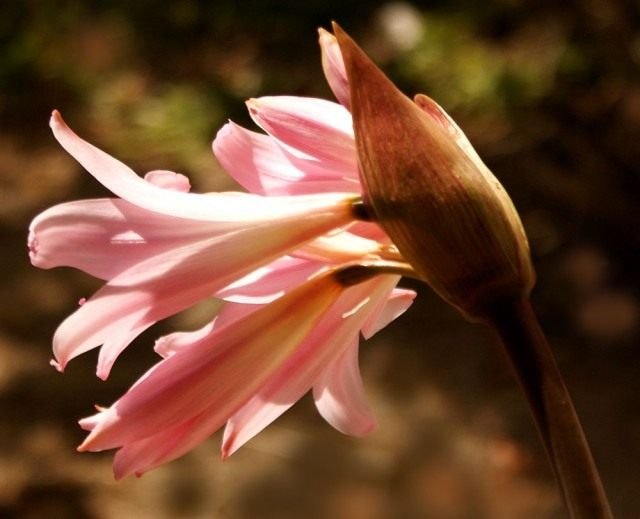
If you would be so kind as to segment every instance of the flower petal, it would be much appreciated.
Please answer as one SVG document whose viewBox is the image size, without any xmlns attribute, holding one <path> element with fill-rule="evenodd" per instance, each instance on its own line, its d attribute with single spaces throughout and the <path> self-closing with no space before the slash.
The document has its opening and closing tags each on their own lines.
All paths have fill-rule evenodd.
<svg viewBox="0 0 640 519">
<path fill-rule="evenodd" d="M 215 156 L 226 171 L 240 184 L 250 192 L 265 195 L 296 195 L 331 192 L 361 192 L 356 169 L 350 171 L 330 169 L 331 164 L 294 155 L 281 146 L 276 140 L 269 136 L 250 131 L 230 121 L 218 133 L 212 145 Z"/>
<path fill-rule="evenodd" d="M 377 423 L 367 403 L 360 373 L 358 358 L 358 342 L 357 337 L 338 358 L 327 367 L 314 384 L 313 389 L 314 399 L 319 412 L 327 422 L 342 433 L 354 436 L 363 436 L 368 434 L 376 428 Z"/>
<path fill-rule="evenodd" d="M 347 349 L 357 339 L 359 330 L 380 297 L 387 293 L 398 280 L 398 276 L 380 276 L 380 277 L 347 289 L 317 325 L 297 350 L 256 394 L 228 421 L 223 438 L 222 453 L 223 459 L 229 456 L 283 413 L 309 390 L 327 367 Z"/>
<path fill-rule="evenodd" d="M 189 420 L 171 428 L 165 429 L 149 437 L 125 445 L 118 450 L 114 458 L 113 468 L 115 478 L 119 480 L 129 475 L 134 474 L 138 476 L 149 470 L 183 455 L 204 441 L 223 425 L 224 419 L 215 414 L 212 410 L 208 410 Z"/>
<path fill-rule="evenodd" d="M 265 266 L 255 270 L 216 293 L 216 297 L 232 302 L 247 304 L 266 304 L 276 299 L 292 288 L 303 283 L 323 268 L 323 264 L 305 259 L 285 256 Z"/>
<path fill-rule="evenodd" d="M 287 96 L 274 96 L 248 100 L 247 105 L 254 121 L 268 133 L 293 150 L 297 150 L 326 164 L 334 171 L 357 172 L 357 159 L 351 114 L 341 105 L 321 99 Z"/>
<path fill-rule="evenodd" d="M 322 66 L 325 76 L 330 87 L 339 102 L 349 110 L 350 103 L 349 85 L 345 67 L 341 52 L 335 36 L 320 27 L 319 31 L 319 42 L 321 49 Z"/>
<path fill-rule="evenodd" d="M 110 408 L 101 412 L 99 418 L 94 418 L 95 425 L 79 450 L 100 450 L 118 447 L 152 436 L 164 429 L 175 427 L 210 409 L 214 410 L 217 418 L 226 419 L 249 399 L 298 347 L 299 343 L 344 289 L 330 272 L 309 282 L 272 303 L 263 307 L 231 326 L 224 327 L 161 361 L 153 368 Z"/>
<path fill-rule="evenodd" d="M 184 175 L 166 170 L 153 170 L 144 175 L 144 180 L 162 188 L 163 188 L 181 192 L 189 192 L 191 188 L 189 179 Z"/>
<path fill-rule="evenodd" d="M 405 312 L 411 305 L 416 296 L 416 292 L 408 289 L 394 288 L 389 296 L 386 300 L 382 300 L 379 306 L 364 325 L 361 331 L 365 339 L 370 338 Z"/>
<path fill-rule="evenodd" d="M 269 136 L 257 133 L 246 129 L 229 120 L 218 132 L 212 144 L 214 154 L 224 169 L 241 185 L 250 192 L 260 194 L 292 194 L 289 190 L 291 185 L 304 178 L 304 173 L 291 165 L 280 146 Z"/>
<path fill-rule="evenodd" d="M 326 195 L 314 195 L 295 197 L 271 197 L 267 198 L 249 195 L 237 196 L 186 193 L 160 187 L 144 180 L 124 164 L 77 136 L 66 124 L 59 113 L 54 110 L 50 123 L 55 137 L 65 150 L 69 153 L 99 181 L 115 194 L 135 205 L 161 214 L 197 220 L 221 222 L 251 222 L 257 219 L 267 220 L 291 216 L 305 207 L 316 205 L 317 210 L 327 209 L 327 202 L 335 206 L 350 200 L 350 196 L 342 194 Z"/>
<path fill-rule="evenodd" d="M 169 357 L 181 349 L 202 340 L 216 332 L 222 327 L 229 325 L 255 311 L 260 307 L 257 305 L 251 305 L 231 303 L 223 303 L 213 320 L 198 330 L 190 332 L 175 332 L 162 337 L 156 340 L 154 347 L 154 351 L 164 358 Z"/>
<path fill-rule="evenodd" d="M 60 204 L 46 210 L 34 219 L 29 228 L 29 245 L 31 262 L 35 266 L 46 269 L 61 266 L 70 266 L 102 279 L 109 279 L 143 260 L 194 240 L 210 237 L 217 229 L 212 222 L 201 222 L 172 217 L 151 212 L 119 199 L 93 199 Z"/>
</svg>

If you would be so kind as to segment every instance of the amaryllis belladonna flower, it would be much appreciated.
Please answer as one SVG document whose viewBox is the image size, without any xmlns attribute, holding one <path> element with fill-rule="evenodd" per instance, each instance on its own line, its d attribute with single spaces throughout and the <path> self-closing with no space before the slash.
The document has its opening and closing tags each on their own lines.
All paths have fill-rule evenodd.
<svg viewBox="0 0 640 519">
<path fill-rule="evenodd" d="M 249 112 L 266 134 L 249 131 L 231 122 L 221 129 L 212 146 L 219 161 L 249 193 L 192 194 L 186 176 L 163 170 L 148 172 L 143 179 L 122 163 L 77 136 L 54 111 L 50 124 L 57 141 L 92 175 L 119 198 L 75 201 L 52 207 L 35 218 L 30 227 L 29 245 L 32 264 L 42 268 L 71 265 L 107 282 L 60 325 L 53 338 L 54 364 L 61 372 L 71 359 L 100 345 L 97 375 L 105 379 L 118 355 L 139 334 L 153 324 L 212 296 L 224 301 L 221 311 L 199 331 L 172 334 L 158 340 L 155 348 L 162 358 L 117 403 L 80 422 L 90 433 L 79 449 L 93 451 L 117 448 L 114 467 L 116 477 L 140 473 L 184 454 L 226 424 L 222 452 L 227 457 L 312 389 L 319 413 L 338 430 L 356 436 L 368 434 L 376 423 L 366 403 L 358 366 L 358 335 L 371 336 L 408 308 L 416 293 L 395 287 L 402 273 L 412 272 L 381 228 L 369 221 L 360 198 L 361 189 L 351 116 L 346 106 L 319 99 L 292 97 L 272 97 L 248 101 Z M 321 45 L 326 75 L 339 100 L 348 106 L 344 67 L 334 36 L 321 30 Z"/>
<path fill-rule="evenodd" d="M 230 122 L 221 129 L 212 146 L 223 167 L 250 193 L 192 194 L 186 177 L 167 171 L 152 171 L 143 177 L 74 134 L 55 111 L 50 122 L 55 137 L 91 174 L 120 198 L 78 201 L 55 206 L 34 219 L 28 241 L 33 264 L 40 267 L 73 266 L 107 282 L 59 327 L 54 336 L 54 365 L 61 370 L 75 356 L 101 345 L 97 374 L 105 379 L 119 353 L 144 329 L 210 296 L 225 301 L 217 316 L 201 330 L 171 334 L 158 340 L 155 349 L 162 358 L 115 403 L 79 423 L 89 433 L 79 450 L 118 449 L 113 463 L 116 477 L 142 473 L 189 451 L 226 423 L 221 455 L 230 455 L 312 389 L 319 413 L 336 429 L 355 436 L 369 433 L 376 425 L 365 399 L 357 361 L 359 334 L 369 337 L 407 309 L 416 294 L 395 287 L 402 273 L 419 277 L 467 316 L 493 327 L 528 398 L 570 514 L 576 517 L 611 517 L 604 491 L 572 403 L 528 299 L 535 278 L 525 233 L 511 200 L 451 118 L 434 101 L 420 94 L 413 101 L 400 92 L 344 31 L 334 25 L 335 36 L 321 29 L 322 64 L 328 81 L 339 103 L 299 97 L 268 97 L 247 101 L 251 117 L 266 133 L 253 132 Z"/>
</svg>

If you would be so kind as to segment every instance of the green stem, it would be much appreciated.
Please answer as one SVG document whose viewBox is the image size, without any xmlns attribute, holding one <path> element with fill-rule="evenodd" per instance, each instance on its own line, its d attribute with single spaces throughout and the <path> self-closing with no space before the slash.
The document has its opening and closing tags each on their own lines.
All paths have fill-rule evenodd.
<svg viewBox="0 0 640 519">
<path fill-rule="evenodd" d="M 598 473 L 580 423 L 566 387 L 528 298 L 493 305 L 485 311 L 483 317 L 485 321 L 497 334 L 527 398 L 549 457 L 570 517 L 574 519 L 605 519 L 613 517 Z"/>
</svg>

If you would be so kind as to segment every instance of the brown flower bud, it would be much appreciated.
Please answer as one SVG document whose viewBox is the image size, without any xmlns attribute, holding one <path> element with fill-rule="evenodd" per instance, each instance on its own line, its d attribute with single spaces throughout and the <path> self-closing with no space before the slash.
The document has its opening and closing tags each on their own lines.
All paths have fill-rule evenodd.
<svg viewBox="0 0 640 519">
<path fill-rule="evenodd" d="M 417 96 L 415 102 L 403 95 L 346 33 L 334 24 L 334 30 L 342 52 L 350 85 L 351 106 L 365 199 L 372 206 L 378 220 L 408 262 L 442 297 L 460 309 L 469 317 L 480 317 L 485 307 L 501 299 L 527 295 L 533 286 L 535 277 L 526 236 L 518 215 L 507 193 L 475 152 L 461 130 L 437 104 L 426 96 Z"/>
</svg>

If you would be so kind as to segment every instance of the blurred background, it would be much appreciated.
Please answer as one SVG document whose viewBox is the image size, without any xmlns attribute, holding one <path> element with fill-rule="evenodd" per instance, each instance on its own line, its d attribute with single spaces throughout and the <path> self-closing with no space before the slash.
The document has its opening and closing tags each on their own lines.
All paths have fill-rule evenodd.
<svg viewBox="0 0 640 519">
<path fill-rule="evenodd" d="M 636 0 L 523 0 L 402 2 L 186 0 L 3 2 L 0 38 L 0 518 L 179 518 L 494 519 L 564 517 L 554 482 L 524 400 L 498 347 L 484 328 L 470 324 L 423 286 L 412 310 L 361 348 L 362 370 L 371 403 L 379 418 L 379 429 L 366 439 L 349 439 L 325 425 L 308 397 L 226 462 L 218 460 L 219 434 L 189 455 L 142 477 L 115 482 L 111 474 L 111 453 L 77 454 L 74 449 L 84 436 L 75 421 L 91 413 L 93 404 L 111 404 L 154 360 L 153 339 L 172 330 L 194 329 L 211 318 L 209 302 L 150 329 L 125 352 L 107 383 L 94 378 L 95 353 L 76 359 L 62 376 L 49 367 L 51 337 L 58 323 L 100 284 L 69 268 L 46 272 L 29 266 L 26 247 L 27 224 L 38 212 L 55 203 L 108 194 L 55 143 L 46 124 L 52 108 L 58 108 L 78 133 L 138 170 L 171 169 L 189 175 L 196 191 L 211 191 L 234 187 L 212 157 L 210 142 L 227 118 L 252 127 L 242 101 L 251 96 L 289 94 L 332 98 L 321 72 L 316 29 L 335 20 L 351 33 L 406 93 L 427 92 L 452 114 L 513 197 L 528 232 L 539 277 L 533 301 L 572 393 L 617 518 L 640 518 L 640 292 L 640 72 L 640 6 Z"/>
</svg>

